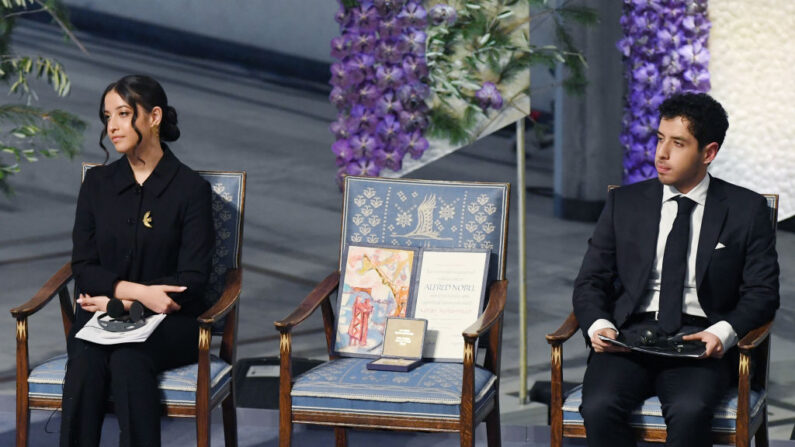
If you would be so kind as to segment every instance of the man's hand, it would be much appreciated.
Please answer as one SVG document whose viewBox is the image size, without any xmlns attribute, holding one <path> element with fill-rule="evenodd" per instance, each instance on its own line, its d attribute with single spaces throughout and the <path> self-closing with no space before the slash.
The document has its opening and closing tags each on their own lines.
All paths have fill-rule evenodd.
<svg viewBox="0 0 795 447">
<path fill-rule="evenodd" d="M 617 346 L 602 340 L 599 336 L 601 335 L 614 340 L 617 336 L 617 332 L 611 328 L 603 328 L 603 329 L 596 330 L 591 338 L 591 344 L 595 352 L 599 353 L 604 352 L 630 352 L 628 348 Z"/>
<path fill-rule="evenodd" d="M 106 312 L 109 299 L 107 296 L 95 296 L 93 297 L 86 294 L 80 294 L 77 300 L 76 300 L 83 310 L 90 312 Z"/>
<path fill-rule="evenodd" d="M 702 357 L 705 358 L 709 357 L 722 358 L 724 354 L 723 346 L 721 340 L 715 335 L 706 331 L 702 331 L 697 333 L 686 335 L 682 337 L 683 340 L 688 341 L 697 340 L 705 343 L 706 351 Z"/>
</svg>

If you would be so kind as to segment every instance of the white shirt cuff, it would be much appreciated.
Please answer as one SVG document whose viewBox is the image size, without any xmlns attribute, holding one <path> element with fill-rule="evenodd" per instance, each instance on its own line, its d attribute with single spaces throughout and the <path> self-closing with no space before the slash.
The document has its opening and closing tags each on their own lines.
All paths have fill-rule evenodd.
<svg viewBox="0 0 795 447">
<path fill-rule="evenodd" d="M 710 333 L 718 337 L 722 344 L 724 353 L 736 345 L 738 339 L 736 333 L 728 321 L 722 320 L 705 329 L 705 331 Z"/>
<path fill-rule="evenodd" d="M 614 330 L 618 333 L 617 329 L 612 322 L 606 319 L 598 319 L 591 325 L 587 331 L 589 338 L 592 338 L 594 333 L 599 330 L 606 328 L 610 328 Z"/>
</svg>

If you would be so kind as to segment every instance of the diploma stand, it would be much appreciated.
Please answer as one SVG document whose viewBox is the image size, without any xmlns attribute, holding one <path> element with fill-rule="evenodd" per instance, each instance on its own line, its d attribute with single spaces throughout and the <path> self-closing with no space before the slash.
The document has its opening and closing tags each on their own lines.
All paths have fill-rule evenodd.
<svg viewBox="0 0 795 447">
<path fill-rule="evenodd" d="M 487 235 L 492 244 L 486 309 L 463 333 L 463 363 L 427 362 L 410 372 L 376 372 L 380 374 L 398 374 L 410 380 L 439 369 L 461 372 L 455 381 L 447 384 L 447 391 L 455 390 L 461 399 L 451 403 L 431 403 L 415 408 L 412 399 L 426 399 L 433 390 L 406 386 L 401 412 L 388 399 L 367 402 L 365 394 L 357 394 L 357 387 L 370 395 L 383 390 L 374 383 L 349 385 L 343 382 L 345 377 L 368 373 L 365 366 L 373 359 L 343 358 L 334 353 L 336 320 L 330 297 L 339 288 L 340 272 L 336 270 L 320 282 L 289 316 L 274 323 L 280 334 L 280 403 L 279 446 L 284 447 L 291 445 L 293 423 L 315 424 L 334 427 L 337 447 L 347 445 L 346 427 L 373 428 L 406 431 L 459 432 L 462 446 L 474 446 L 474 431 L 477 424 L 485 420 L 489 446 L 500 446 L 499 383 L 503 315 L 506 298 L 505 262 L 509 184 L 472 183 L 345 177 L 340 253 L 361 237 L 358 212 L 376 203 L 381 225 L 392 225 L 396 218 L 395 203 L 400 203 L 402 209 L 414 209 L 427 197 L 434 195 L 440 203 L 457 203 L 456 214 L 460 219 L 467 205 L 479 197 L 495 206 L 496 211 L 488 215 L 487 221 L 496 228 Z M 291 331 L 320 307 L 330 361 L 298 377 L 293 377 L 291 369 Z M 456 238 L 442 230 L 438 235 L 422 227 L 415 213 L 413 237 L 402 237 L 398 241 L 405 246 L 406 239 L 417 245 L 445 248 L 461 248 L 468 236 L 461 231 Z M 368 242 L 375 245 L 390 245 L 398 232 L 376 226 L 367 233 L 373 237 Z M 483 365 L 477 365 L 475 355 L 477 338 L 484 338 L 485 352 Z M 337 399 L 346 399 L 344 406 L 334 407 Z M 330 371 L 352 372 L 352 374 L 321 374 Z M 368 411 L 364 404 L 376 405 L 377 411 Z M 390 389 L 400 388 L 390 380 Z M 438 210 L 427 211 L 435 216 Z M 409 234 L 410 227 L 402 235 Z"/>
</svg>

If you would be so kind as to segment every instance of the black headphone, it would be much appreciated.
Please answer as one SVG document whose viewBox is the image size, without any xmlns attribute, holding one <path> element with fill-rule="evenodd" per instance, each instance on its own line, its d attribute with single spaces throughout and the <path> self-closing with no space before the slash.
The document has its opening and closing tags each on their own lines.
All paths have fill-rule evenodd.
<svg viewBox="0 0 795 447">
<path fill-rule="evenodd" d="M 138 301 L 133 301 L 128 313 L 124 308 L 124 303 L 119 299 L 111 297 L 107 305 L 106 313 L 99 316 L 98 321 L 101 327 L 106 330 L 113 332 L 123 332 L 135 329 L 145 324 L 145 316 L 151 313 Z M 106 316 L 113 318 L 109 321 L 102 318 Z"/>
</svg>

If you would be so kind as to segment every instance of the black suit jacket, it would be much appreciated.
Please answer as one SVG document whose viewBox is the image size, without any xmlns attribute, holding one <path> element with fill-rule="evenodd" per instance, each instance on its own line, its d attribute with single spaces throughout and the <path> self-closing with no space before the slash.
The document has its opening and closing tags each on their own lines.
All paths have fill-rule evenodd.
<svg viewBox="0 0 795 447">
<path fill-rule="evenodd" d="M 196 317 L 209 307 L 203 297 L 210 272 L 212 253 L 215 241 L 211 207 L 211 191 L 209 183 L 177 159 L 168 147 L 164 147 L 164 155 L 142 186 L 137 185 L 131 168 L 125 156 L 108 165 L 93 168 L 88 171 L 80 189 L 73 232 L 72 266 L 78 291 L 93 295 L 113 296 L 114 284 L 121 279 L 150 285 L 155 284 L 186 286 L 186 292 L 169 294 L 183 308 L 179 311 Z M 92 317 L 78 307 L 78 324 Z M 148 227 L 143 221 L 147 213 L 151 220 Z"/>
<path fill-rule="evenodd" d="M 765 198 L 751 191 L 712 177 L 710 183 L 705 204 L 696 260 L 696 282 L 699 302 L 711 324 L 723 320 L 728 321 L 739 337 L 772 319 L 779 304 L 779 270 L 775 245 L 775 236 Z M 648 281 L 655 255 L 661 209 L 663 186 L 656 178 L 612 190 L 596 226 L 574 287 L 573 299 L 574 311 L 586 338 L 588 328 L 599 318 L 610 320 L 619 328 L 624 324 L 647 292 Z M 726 247 L 715 249 L 719 241 Z"/>
</svg>

